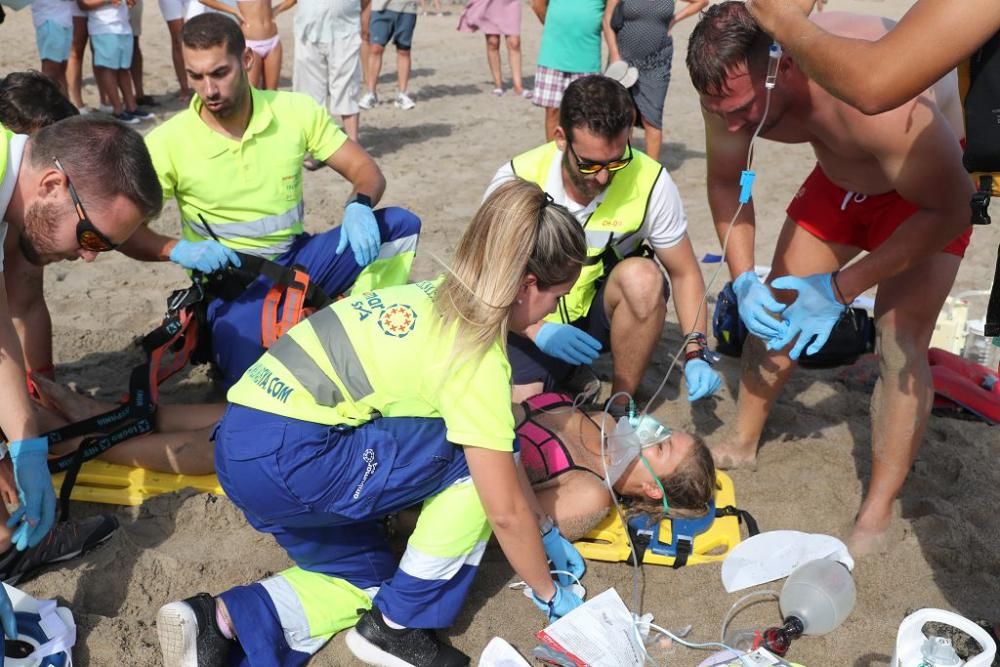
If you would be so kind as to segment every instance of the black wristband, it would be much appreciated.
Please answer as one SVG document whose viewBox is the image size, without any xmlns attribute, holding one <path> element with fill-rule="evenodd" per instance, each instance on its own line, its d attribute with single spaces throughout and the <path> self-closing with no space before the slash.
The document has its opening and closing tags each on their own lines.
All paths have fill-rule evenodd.
<svg viewBox="0 0 1000 667">
<path fill-rule="evenodd" d="M 373 208 L 373 203 L 371 197 L 365 194 L 361 193 L 356 193 L 347 200 L 345 204 L 345 208 L 352 203 L 358 203 L 363 205 L 369 208 Z"/>
</svg>

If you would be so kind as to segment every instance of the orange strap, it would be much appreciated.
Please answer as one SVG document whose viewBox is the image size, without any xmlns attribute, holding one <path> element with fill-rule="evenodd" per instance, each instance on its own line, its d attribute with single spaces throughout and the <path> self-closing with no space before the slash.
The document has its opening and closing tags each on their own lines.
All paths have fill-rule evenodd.
<svg viewBox="0 0 1000 667">
<path fill-rule="evenodd" d="M 312 312 L 305 304 L 307 292 L 309 288 L 310 280 L 306 272 L 297 268 L 293 268 L 294 277 L 289 284 L 274 284 L 265 297 L 262 308 L 261 333 L 262 345 L 266 350 L 282 335 Z M 279 308 L 281 312 L 279 317 Z"/>
</svg>

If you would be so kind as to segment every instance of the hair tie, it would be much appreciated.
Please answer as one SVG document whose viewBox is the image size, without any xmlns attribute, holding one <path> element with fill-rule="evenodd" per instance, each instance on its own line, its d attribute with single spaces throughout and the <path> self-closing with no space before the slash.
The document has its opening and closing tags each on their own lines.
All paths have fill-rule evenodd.
<svg viewBox="0 0 1000 667">
<path fill-rule="evenodd" d="M 543 202 L 542 202 L 540 207 L 540 211 L 544 210 L 548 205 L 556 203 L 553 198 L 548 192 L 543 192 L 544 196 Z"/>
</svg>

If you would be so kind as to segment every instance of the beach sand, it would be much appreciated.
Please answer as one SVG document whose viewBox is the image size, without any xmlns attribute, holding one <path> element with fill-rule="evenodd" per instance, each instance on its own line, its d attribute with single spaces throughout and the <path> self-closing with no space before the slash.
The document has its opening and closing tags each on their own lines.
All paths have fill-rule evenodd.
<svg viewBox="0 0 1000 667">
<path fill-rule="evenodd" d="M 857 607 L 843 626 L 828 636 L 797 640 L 788 657 L 810 667 L 887 665 L 898 625 L 908 608 L 947 607 L 969 617 L 1000 619 L 1000 522 L 995 509 L 1000 505 L 1000 432 L 978 422 L 935 416 L 898 505 L 898 519 L 888 553 L 859 559 L 855 573 L 858 591 Z M 414 278 L 433 276 L 448 258 L 497 166 L 543 140 L 542 111 L 510 93 L 499 99 L 491 95 L 482 37 L 456 33 L 457 7 L 451 15 L 419 18 L 413 52 L 416 109 L 404 113 L 385 103 L 362 116 L 362 143 L 378 160 L 389 181 L 383 203 L 410 207 L 425 224 Z M 183 492 L 154 499 L 138 509 L 117 509 L 123 528 L 97 552 L 48 572 L 23 586 L 32 595 L 57 598 L 72 609 L 80 629 L 76 657 L 79 665 L 156 665 L 160 659 L 153 621 L 159 605 L 203 591 L 214 593 L 280 571 L 291 564 L 270 537 L 255 533 L 227 499 Z M 870 358 L 849 368 L 799 372 L 778 400 L 764 435 L 758 471 L 734 473 L 739 505 L 753 513 L 763 530 L 792 529 L 846 537 L 871 468 L 869 404 L 873 364 Z M 141 265 L 113 253 L 93 263 L 58 264 L 46 269 L 46 297 L 53 317 L 58 378 L 96 396 L 117 399 L 126 389 L 129 369 L 140 359 L 131 342 L 158 324 L 169 291 L 185 285 L 185 274 L 173 264 Z M 698 104 L 683 64 L 691 21 L 678 26 L 672 82 L 666 106 L 663 159 L 684 198 L 697 255 L 720 252 L 706 202 L 704 135 Z M 527 655 L 544 619 L 520 593 L 506 590 L 513 574 L 495 545 L 488 551 L 463 614 L 447 635 L 455 645 L 475 657 L 493 635 L 501 635 Z M 740 594 L 725 593 L 715 564 L 674 569 L 645 566 L 640 607 L 669 629 L 692 625 L 691 638 L 717 641 L 722 617 Z M 808 147 L 760 143 L 757 155 L 758 264 L 767 264 L 787 203 L 815 162 Z M 654 413 L 675 428 L 694 429 L 710 442 L 720 440 L 734 417 L 738 361 L 726 358 L 719 364 L 726 381 L 717 398 L 689 406 L 673 374 Z M 155 2 L 146 1 L 142 41 L 147 91 L 158 96 L 176 88 L 165 27 Z M 315 232 L 335 223 L 349 187 L 330 171 L 305 172 L 307 227 Z M 10 13 L 1 29 L 0 73 L 38 66 L 29 12 Z M 978 228 L 952 293 L 988 287 L 1000 234 L 998 227 Z M 633 569 L 625 564 L 591 563 L 584 582 L 592 595 L 613 585 L 627 602 L 633 598 Z M 204 369 L 193 369 L 164 387 L 164 401 L 189 403 L 219 399 Z M 651 396 L 681 338 L 674 323 L 667 330 L 642 390 Z M 838 0 L 831 8 L 899 17 L 910 2 Z M 779 622 L 776 603 L 756 604 L 736 618 L 732 627 L 761 627 Z M 524 17 L 525 74 L 532 75 L 540 34 L 538 23 L 527 8 Z M 319 653 L 312 664 L 326 666 L 354 664 L 340 636 Z M 673 647 L 660 664 L 696 665 L 706 654 Z M 279 20 L 286 47 L 283 86 L 291 85 L 291 14 Z M 176 206 L 171 202 L 153 227 L 167 233 L 178 233 Z M 384 99 L 395 92 L 394 58 L 389 50 L 380 87 Z M 98 97 L 87 65 L 85 99 L 94 106 Z M 84 506 L 77 512 L 116 511 L 109 507 Z M 706 280 L 719 264 L 704 264 Z"/>
</svg>

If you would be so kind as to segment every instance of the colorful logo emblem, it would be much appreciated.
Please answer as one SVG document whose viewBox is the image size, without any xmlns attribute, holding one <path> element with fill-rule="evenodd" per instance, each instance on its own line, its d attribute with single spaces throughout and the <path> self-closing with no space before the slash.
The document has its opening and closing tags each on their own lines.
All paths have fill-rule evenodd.
<svg viewBox="0 0 1000 667">
<path fill-rule="evenodd" d="M 401 304 L 392 304 L 384 309 L 379 317 L 378 325 L 385 335 L 401 338 L 405 337 L 414 329 L 417 315 L 409 305 Z"/>
</svg>

